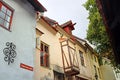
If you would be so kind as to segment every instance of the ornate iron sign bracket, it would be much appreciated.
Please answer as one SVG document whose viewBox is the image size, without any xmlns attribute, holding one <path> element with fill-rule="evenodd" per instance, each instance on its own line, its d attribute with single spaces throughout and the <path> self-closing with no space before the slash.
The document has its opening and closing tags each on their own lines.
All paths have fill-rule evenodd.
<svg viewBox="0 0 120 80">
<path fill-rule="evenodd" d="M 11 42 L 7 42 L 6 45 L 7 47 L 3 49 L 3 52 L 5 56 L 4 59 L 7 63 L 8 61 L 8 66 L 9 64 L 14 62 L 14 58 L 15 58 L 17 54 L 15 50 L 16 48 L 16 46 Z"/>
</svg>

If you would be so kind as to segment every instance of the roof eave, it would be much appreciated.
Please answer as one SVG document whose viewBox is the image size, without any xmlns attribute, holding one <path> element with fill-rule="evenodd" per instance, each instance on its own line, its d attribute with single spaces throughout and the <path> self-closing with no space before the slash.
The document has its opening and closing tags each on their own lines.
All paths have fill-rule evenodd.
<svg viewBox="0 0 120 80">
<path fill-rule="evenodd" d="M 57 31 L 55 27 L 50 25 L 46 20 L 43 15 L 41 18 L 42 19 L 52 28 L 55 32 L 58 32 L 58 29 Z"/>
<path fill-rule="evenodd" d="M 48 10 L 37 0 L 27 0 L 35 9 L 37 11 L 44 12 Z"/>
</svg>

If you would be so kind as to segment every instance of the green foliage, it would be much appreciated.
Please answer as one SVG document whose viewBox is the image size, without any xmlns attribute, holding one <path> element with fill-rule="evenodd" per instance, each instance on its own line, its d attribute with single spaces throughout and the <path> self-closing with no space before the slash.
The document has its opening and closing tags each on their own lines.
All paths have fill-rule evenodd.
<svg viewBox="0 0 120 80">
<path fill-rule="evenodd" d="M 89 11 L 89 17 L 88 15 L 89 23 L 87 33 L 87 40 L 92 44 L 95 46 L 95 50 L 99 53 L 103 54 L 104 56 L 104 53 L 110 52 L 108 51 L 111 50 L 111 46 L 106 32 L 103 22 L 102 18 L 99 13 L 98 9 L 96 5 L 95 0 L 88 0 L 84 5 L 85 8 L 87 8 L 85 9 Z"/>
<path fill-rule="evenodd" d="M 98 54 L 99 52 L 99 56 L 98 58 L 101 66 L 102 64 L 103 66 L 102 58 L 103 56 L 108 58 L 111 60 L 111 64 L 115 69 L 116 67 L 115 71 L 116 69 L 118 73 L 118 70 L 117 69 L 120 69 L 120 65 L 117 65 L 115 62 L 115 61 L 112 49 L 110 43 L 109 38 L 108 38 L 106 30 L 104 25 L 103 22 L 102 18 L 98 10 L 95 0 L 87 0 L 87 2 L 83 5 L 86 9 L 87 10 L 89 11 L 89 17 L 88 15 L 89 23 L 87 33 L 87 38 L 86 38 L 91 44 L 95 46 L 95 50 Z"/>
</svg>

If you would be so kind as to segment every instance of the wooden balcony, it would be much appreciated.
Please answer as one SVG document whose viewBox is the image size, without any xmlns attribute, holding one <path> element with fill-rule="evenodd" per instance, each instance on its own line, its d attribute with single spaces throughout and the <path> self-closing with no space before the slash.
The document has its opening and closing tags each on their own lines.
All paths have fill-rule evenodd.
<svg viewBox="0 0 120 80">
<path fill-rule="evenodd" d="M 63 67 L 65 75 L 70 76 L 76 75 L 80 73 L 78 60 L 77 57 L 75 46 L 75 43 L 67 39 L 66 41 L 66 39 L 64 40 L 63 40 L 60 42 L 61 44 L 62 57 L 63 63 Z"/>
<path fill-rule="evenodd" d="M 80 67 L 74 66 L 69 66 L 71 67 L 66 67 L 65 70 L 65 74 L 68 76 L 72 76 L 76 75 L 80 73 L 79 68 Z"/>
</svg>

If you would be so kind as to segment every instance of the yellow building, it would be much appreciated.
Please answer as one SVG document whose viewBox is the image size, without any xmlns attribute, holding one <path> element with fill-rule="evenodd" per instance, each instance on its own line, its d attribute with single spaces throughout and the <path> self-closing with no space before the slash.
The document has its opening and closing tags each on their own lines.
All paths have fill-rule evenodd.
<svg viewBox="0 0 120 80">
<path fill-rule="evenodd" d="M 55 74 L 56 76 L 57 74 L 60 79 L 60 80 L 64 80 L 62 78 L 64 77 L 63 70 L 62 65 L 63 67 L 62 62 L 61 49 L 58 37 L 59 35 L 59 33 L 47 22 L 46 21 L 47 18 L 46 17 L 42 17 L 38 20 L 36 30 L 36 47 L 35 62 L 35 80 L 44 80 L 48 79 L 50 80 L 54 80 L 55 76 L 56 78 Z"/>
<path fill-rule="evenodd" d="M 94 71 L 94 66 L 96 66 L 96 70 L 98 74 L 99 70 L 99 66 L 98 63 L 88 58 L 92 58 L 90 56 L 92 55 L 90 49 L 84 44 L 84 40 L 80 39 L 77 37 L 72 35 L 72 30 L 74 30 L 74 25 L 76 25 L 71 22 L 73 21 L 69 21 L 61 25 L 60 25 L 55 21 L 46 17 L 42 17 L 37 21 L 36 32 L 36 46 L 35 61 L 35 65 L 34 70 L 35 74 L 34 76 L 35 80 L 48 80 L 46 79 L 53 80 L 95 80 L 94 77 L 95 72 Z M 90 51 L 90 55 L 89 53 Z M 100 78 L 99 80 L 101 80 Z M 97 61 L 97 58 L 96 59 Z M 98 77 L 99 79 L 99 76 Z"/>
<path fill-rule="evenodd" d="M 89 61 L 91 65 L 91 70 L 92 76 L 92 80 L 103 80 L 103 79 L 101 71 L 98 60 L 98 55 L 88 43 L 85 44 L 87 48 L 87 52 L 89 57 Z"/>
<path fill-rule="evenodd" d="M 73 35 L 72 34 L 72 30 L 74 30 L 74 25 L 76 25 L 71 22 L 73 21 L 69 21 L 61 25 L 56 27 L 56 28 L 59 32 L 60 33 L 62 34 L 61 39 L 64 40 L 60 42 L 64 45 L 61 45 L 65 47 L 62 47 L 63 49 L 64 56 L 65 55 L 67 56 L 67 60 L 64 59 L 64 61 L 63 59 L 64 63 L 65 65 L 65 61 L 66 63 L 65 67 L 64 66 L 63 64 L 63 67 L 65 71 L 64 71 L 67 78 L 67 80 L 92 80 L 92 75 L 90 70 L 91 70 L 90 66 L 89 57 L 87 53 L 86 52 L 86 46 L 83 44 L 82 43 L 81 39 L 80 39 L 77 37 Z M 70 71 L 67 69 L 66 68 L 71 68 L 66 66 L 70 65 L 71 64 L 72 64 L 71 66 L 72 66 L 71 69 L 72 67 L 74 68 L 70 70 L 72 71 Z M 68 47 L 68 51 L 67 49 L 66 47 Z M 67 42 L 67 46 L 66 44 Z M 68 52 L 68 56 L 67 54 Z M 68 65 L 67 64 L 68 61 Z"/>
</svg>

